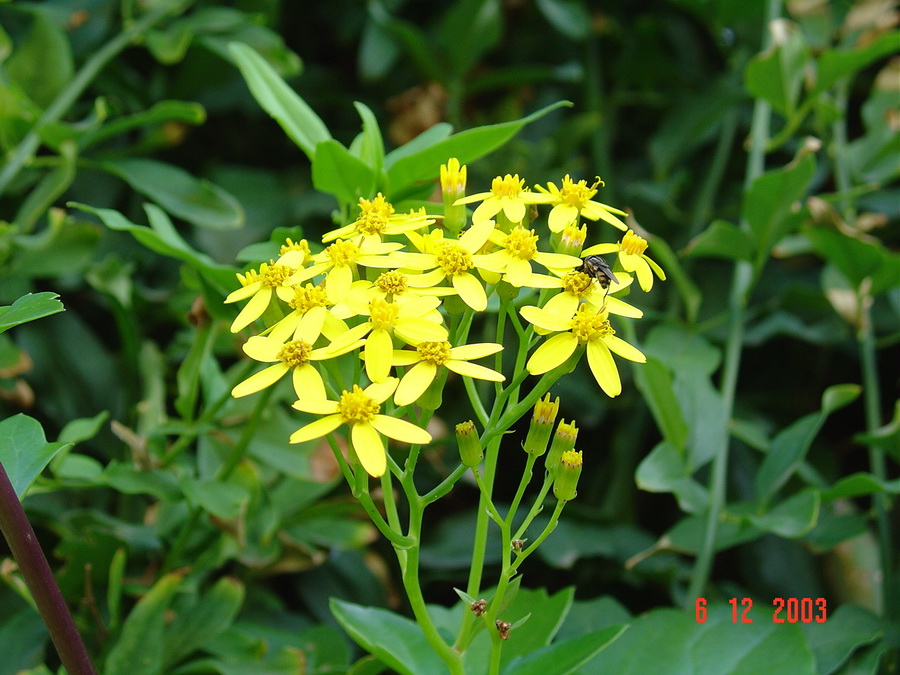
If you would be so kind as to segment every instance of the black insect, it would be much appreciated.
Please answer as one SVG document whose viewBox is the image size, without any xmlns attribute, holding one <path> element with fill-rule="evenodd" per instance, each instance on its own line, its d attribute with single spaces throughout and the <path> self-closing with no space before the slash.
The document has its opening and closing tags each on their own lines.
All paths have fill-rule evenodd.
<svg viewBox="0 0 900 675">
<path fill-rule="evenodd" d="M 589 255 L 584 258 L 582 265 L 577 270 L 598 281 L 599 285 L 604 289 L 608 289 L 611 282 L 619 283 L 617 279 L 609 266 L 601 256 L 595 255 Z"/>
</svg>

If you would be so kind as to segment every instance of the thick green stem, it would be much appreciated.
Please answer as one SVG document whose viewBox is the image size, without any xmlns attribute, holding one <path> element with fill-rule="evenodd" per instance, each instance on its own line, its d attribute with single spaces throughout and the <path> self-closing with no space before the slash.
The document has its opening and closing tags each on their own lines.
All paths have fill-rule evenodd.
<svg viewBox="0 0 900 675">
<path fill-rule="evenodd" d="M 0 462 L 0 529 L 21 572 L 59 655 L 61 662 L 70 675 L 95 675 L 95 670 L 57 583 L 5 470 Z"/>
</svg>

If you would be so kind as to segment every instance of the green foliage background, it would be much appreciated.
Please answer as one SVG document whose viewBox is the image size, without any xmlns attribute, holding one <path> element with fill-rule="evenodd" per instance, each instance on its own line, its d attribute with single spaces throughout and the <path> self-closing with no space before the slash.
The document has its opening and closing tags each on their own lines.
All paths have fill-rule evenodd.
<svg viewBox="0 0 900 675">
<path fill-rule="evenodd" d="M 318 238 L 356 199 L 338 180 L 357 165 L 343 158 L 363 124 L 377 122 L 388 148 L 400 147 L 436 123 L 458 130 L 514 121 L 563 99 L 573 103 L 528 122 L 469 167 L 469 192 L 486 189 L 492 176 L 516 172 L 530 184 L 599 175 L 606 183 L 598 198 L 633 213 L 670 280 L 637 300 L 647 319 L 618 329 L 651 357 L 615 400 L 602 396 L 585 369 L 560 382 L 561 418 L 578 420 L 586 465 L 577 496 L 539 557 L 525 568 L 520 612 L 544 613 L 530 640 L 542 645 L 630 623 L 628 630 L 605 651 L 565 666 L 565 672 L 896 672 L 898 590 L 878 582 L 896 583 L 898 423 L 896 405 L 900 296 L 898 245 L 898 37 L 890 11 L 879 2 L 754 3 L 741 0 L 656 0 L 595 4 L 577 0 L 329 3 L 54 0 L 0 3 L 0 303 L 0 389 L 0 459 L 25 497 L 26 508 L 94 657 L 104 673 L 378 673 L 378 660 L 402 672 L 430 673 L 428 662 L 392 661 L 399 647 L 365 632 L 367 624 L 392 621 L 375 608 L 405 612 L 391 552 L 341 483 L 325 449 L 283 443 L 298 422 L 284 407 L 273 406 L 259 429 L 248 424 L 258 399 L 231 401 L 227 391 L 246 369 L 223 299 L 244 263 L 267 258 L 284 236 Z M 464 586 L 478 491 L 462 482 L 429 513 L 422 559 L 426 597 L 450 626 L 455 587 Z M 0 549 L 0 674 L 54 672 L 59 664 L 21 580 Z M 775 598 L 826 598 L 827 623 L 774 625 L 772 603 Z M 276 73 L 290 83 L 326 128 L 295 106 L 274 122 L 251 87 L 277 87 Z M 496 494 L 511 500 L 525 459 L 516 444 L 523 428 L 509 441 Z M 424 481 L 437 482 L 457 464 L 450 440 L 432 448 Z M 427 198 L 442 157 L 391 199 Z M 728 598 L 752 598 L 754 625 L 733 624 Z M 546 663 L 522 653 L 504 672 L 546 672 Z M 331 136 L 337 169 L 326 169 L 314 141 Z M 229 45 L 251 46 L 267 65 L 254 71 Z M 449 426 L 469 416 L 446 394 L 442 418 Z M 715 556 L 703 533 L 711 508 L 718 525 Z M 709 602 L 707 622 L 697 623 L 695 596 Z M 719 439 L 730 439 L 729 462 L 723 462 Z M 769 34 L 766 15 L 783 18 Z"/>
</svg>

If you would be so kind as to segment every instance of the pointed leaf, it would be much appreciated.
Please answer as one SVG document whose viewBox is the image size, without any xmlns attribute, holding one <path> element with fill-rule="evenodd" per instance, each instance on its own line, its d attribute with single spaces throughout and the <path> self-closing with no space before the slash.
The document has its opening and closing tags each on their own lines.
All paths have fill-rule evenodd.
<svg viewBox="0 0 900 675">
<path fill-rule="evenodd" d="M 15 326 L 64 311 L 64 306 L 58 299 L 58 294 L 50 292 L 40 292 L 38 293 L 30 293 L 20 297 L 8 306 L 0 306 L 0 334 Z"/>
<path fill-rule="evenodd" d="M 55 455 L 63 449 L 71 447 L 72 443 L 59 442 L 47 443 L 41 424 L 36 420 L 21 413 L 0 421 L 0 460 L 19 499 L 23 498 L 28 488 Z"/>
</svg>

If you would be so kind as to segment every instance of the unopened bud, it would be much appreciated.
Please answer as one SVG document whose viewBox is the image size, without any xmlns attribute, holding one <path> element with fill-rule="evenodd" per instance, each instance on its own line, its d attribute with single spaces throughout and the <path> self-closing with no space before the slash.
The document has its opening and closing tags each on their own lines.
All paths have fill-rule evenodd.
<svg viewBox="0 0 900 675">
<path fill-rule="evenodd" d="M 556 249 L 558 253 L 580 257 L 587 234 L 587 229 L 586 225 L 578 226 L 577 220 L 565 226 L 561 234 L 558 245 Z"/>
<path fill-rule="evenodd" d="M 538 400 L 535 405 L 533 415 L 523 447 L 530 454 L 541 457 L 546 451 L 559 407 L 559 397 L 551 402 L 549 393 L 543 398 Z"/>
<path fill-rule="evenodd" d="M 440 176 L 444 209 L 444 225 L 450 232 L 457 234 L 466 224 L 466 208 L 464 204 L 454 205 L 457 200 L 465 196 L 467 169 L 465 165 L 461 166 L 457 158 L 450 158 L 446 165 L 441 165 Z"/>
<path fill-rule="evenodd" d="M 550 446 L 550 449 L 545 459 L 545 468 L 549 471 L 555 471 L 559 463 L 564 452 L 571 450 L 574 448 L 578 433 L 578 429 L 573 422 L 568 423 L 563 420 L 561 420 L 557 428 Z"/>
<path fill-rule="evenodd" d="M 554 496 L 561 501 L 568 501 L 575 498 L 577 491 L 577 483 L 582 470 L 582 451 L 569 450 L 564 452 L 560 461 L 555 477 L 553 486 Z"/>
<path fill-rule="evenodd" d="M 471 467 L 475 467 L 479 465 L 482 460 L 484 455 L 480 439 L 476 431 L 474 423 L 470 420 L 456 425 L 456 433 L 459 451 L 462 463 L 466 466 Z"/>
</svg>

